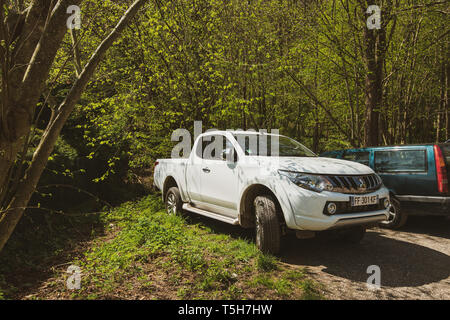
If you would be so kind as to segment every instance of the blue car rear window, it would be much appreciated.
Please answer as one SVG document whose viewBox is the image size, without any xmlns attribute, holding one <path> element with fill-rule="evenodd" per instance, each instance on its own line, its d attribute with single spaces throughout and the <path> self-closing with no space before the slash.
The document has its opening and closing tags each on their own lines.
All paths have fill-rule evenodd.
<svg viewBox="0 0 450 320">
<path fill-rule="evenodd" d="M 425 150 L 394 150 L 392 151 L 375 151 L 375 171 L 380 172 L 427 172 L 426 155 Z"/>
</svg>

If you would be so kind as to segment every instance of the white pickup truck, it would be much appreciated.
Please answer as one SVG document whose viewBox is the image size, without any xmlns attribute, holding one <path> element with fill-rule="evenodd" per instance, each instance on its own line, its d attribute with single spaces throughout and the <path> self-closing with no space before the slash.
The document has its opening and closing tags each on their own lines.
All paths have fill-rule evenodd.
<svg viewBox="0 0 450 320">
<path fill-rule="evenodd" d="M 274 254 L 279 253 L 281 238 L 290 230 L 294 230 L 299 238 L 313 237 L 316 232 L 336 229 L 343 239 L 353 242 L 359 242 L 365 234 L 366 228 L 388 218 L 390 204 L 388 191 L 377 174 L 367 166 L 349 161 L 319 157 L 300 143 L 286 136 L 245 131 L 215 131 L 202 134 L 196 140 L 188 158 L 172 159 L 158 159 L 155 164 L 154 185 L 162 191 L 162 196 L 168 213 L 173 214 L 189 211 L 228 223 L 246 228 L 256 228 L 256 244 L 262 251 Z"/>
</svg>

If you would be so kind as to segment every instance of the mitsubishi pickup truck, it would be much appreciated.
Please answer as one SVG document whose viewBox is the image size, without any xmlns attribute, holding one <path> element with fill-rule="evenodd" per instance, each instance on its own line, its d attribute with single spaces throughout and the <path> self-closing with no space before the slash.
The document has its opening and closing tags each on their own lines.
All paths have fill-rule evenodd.
<svg viewBox="0 0 450 320">
<path fill-rule="evenodd" d="M 180 214 L 187 211 L 234 225 L 255 229 L 257 247 L 264 252 L 275 254 L 279 252 L 282 237 L 293 230 L 298 238 L 312 238 L 319 232 L 331 230 L 345 241 L 357 243 L 363 238 L 367 228 L 389 218 L 390 202 L 389 193 L 379 176 L 368 166 L 345 160 L 319 157 L 302 144 L 286 136 L 249 131 L 212 131 L 198 135 L 188 158 L 158 159 L 155 164 L 154 177 L 154 185 L 161 190 L 168 214 Z"/>
</svg>

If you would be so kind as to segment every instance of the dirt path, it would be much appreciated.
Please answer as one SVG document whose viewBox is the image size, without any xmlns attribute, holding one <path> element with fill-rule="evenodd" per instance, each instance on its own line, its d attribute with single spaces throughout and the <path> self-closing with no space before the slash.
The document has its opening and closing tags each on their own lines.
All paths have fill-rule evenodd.
<svg viewBox="0 0 450 320">
<path fill-rule="evenodd" d="M 311 277 L 322 285 L 323 290 L 322 294 L 328 299 L 450 299 L 450 217 L 446 219 L 435 217 L 410 217 L 407 225 L 398 231 L 376 228 L 369 230 L 362 242 L 357 245 L 347 245 L 325 238 L 317 238 L 306 240 L 300 240 L 290 236 L 284 243 L 280 258 L 283 263 L 304 267 Z M 198 216 L 193 218 L 220 233 L 231 234 L 237 237 L 252 237 L 241 228 Z M 380 266 L 381 276 L 381 289 L 372 291 L 367 288 L 366 282 L 369 276 L 366 269 L 372 265 Z"/>
<path fill-rule="evenodd" d="M 312 278 L 323 284 L 323 294 L 330 299 L 450 299 L 450 219 L 443 219 L 431 217 L 412 217 L 406 227 L 399 231 L 394 231 L 377 228 L 370 230 L 360 245 L 344 247 L 337 243 L 333 243 L 324 239 L 299 240 L 293 239 L 288 242 L 287 247 L 282 256 L 282 261 L 289 264 L 305 267 Z M 369 265 L 379 265 L 381 272 L 381 289 L 373 291 L 369 290 L 366 285 L 366 281 L 369 276 L 366 272 Z"/>
</svg>

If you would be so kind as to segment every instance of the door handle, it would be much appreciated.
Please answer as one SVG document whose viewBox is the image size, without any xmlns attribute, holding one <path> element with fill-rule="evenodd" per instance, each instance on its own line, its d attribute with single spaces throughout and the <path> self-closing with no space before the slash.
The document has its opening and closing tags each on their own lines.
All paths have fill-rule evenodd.
<svg viewBox="0 0 450 320">
<path fill-rule="evenodd" d="M 210 173 L 211 170 L 208 168 L 203 168 L 202 170 L 206 173 Z"/>
</svg>

